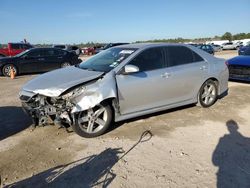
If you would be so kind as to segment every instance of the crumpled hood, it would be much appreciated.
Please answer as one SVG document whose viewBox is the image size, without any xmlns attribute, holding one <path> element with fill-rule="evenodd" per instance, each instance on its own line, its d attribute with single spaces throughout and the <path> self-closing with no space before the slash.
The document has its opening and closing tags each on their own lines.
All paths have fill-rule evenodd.
<svg viewBox="0 0 250 188">
<path fill-rule="evenodd" d="M 39 76 L 33 79 L 25 84 L 22 89 L 26 91 L 32 92 L 38 94 L 40 94 L 51 97 L 56 97 L 60 95 L 65 91 L 75 86 L 80 84 L 97 78 L 104 74 L 103 72 L 91 71 L 85 70 L 72 66 L 64 68 L 63 68 L 46 73 Z"/>
</svg>

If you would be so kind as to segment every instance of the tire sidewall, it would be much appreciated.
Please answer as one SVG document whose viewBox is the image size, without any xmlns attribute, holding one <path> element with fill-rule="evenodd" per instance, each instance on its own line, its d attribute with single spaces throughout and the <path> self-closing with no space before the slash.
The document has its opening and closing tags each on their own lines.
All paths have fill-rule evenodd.
<svg viewBox="0 0 250 188">
<path fill-rule="evenodd" d="M 218 97 L 218 88 L 214 81 L 210 80 L 207 80 L 202 86 L 200 89 L 198 96 L 198 102 L 199 106 L 201 106 L 205 108 L 207 108 L 211 106 L 217 101 Z M 212 103 L 208 104 L 209 105 L 205 104 L 204 103 L 202 100 L 202 94 L 204 87 L 208 84 L 213 84 L 215 88 L 216 96 Z"/>
<path fill-rule="evenodd" d="M 108 128 L 109 128 L 113 118 L 113 115 L 111 107 L 109 104 L 101 104 L 107 111 L 107 120 L 105 126 L 99 131 L 95 133 L 88 133 L 82 130 L 79 125 L 78 122 L 78 117 L 80 113 L 75 115 L 75 123 L 74 123 L 71 125 L 73 130 L 74 130 L 75 133 L 82 137 L 90 138 L 99 136 L 106 132 Z"/>
</svg>

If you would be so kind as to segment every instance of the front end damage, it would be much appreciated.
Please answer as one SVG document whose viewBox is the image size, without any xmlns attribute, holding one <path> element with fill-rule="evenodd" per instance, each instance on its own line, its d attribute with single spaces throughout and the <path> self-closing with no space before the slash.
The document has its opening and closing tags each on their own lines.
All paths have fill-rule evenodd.
<svg viewBox="0 0 250 188">
<path fill-rule="evenodd" d="M 42 126 L 50 124 L 55 124 L 61 126 L 67 127 L 75 123 L 75 115 L 80 112 L 90 109 L 101 103 L 103 101 L 107 99 L 112 99 L 116 98 L 116 86 L 115 79 L 113 74 L 110 74 L 92 81 L 81 85 L 75 86 L 66 90 L 57 96 L 51 96 L 51 92 L 50 88 L 45 90 L 49 92 L 46 97 L 46 92 L 40 90 L 28 91 L 22 90 L 20 93 L 20 100 L 21 98 L 23 108 L 32 119 L 35 126 L 41 125 Z M 53 91 L 57 92 L 56 86 Z"/>
</svg>

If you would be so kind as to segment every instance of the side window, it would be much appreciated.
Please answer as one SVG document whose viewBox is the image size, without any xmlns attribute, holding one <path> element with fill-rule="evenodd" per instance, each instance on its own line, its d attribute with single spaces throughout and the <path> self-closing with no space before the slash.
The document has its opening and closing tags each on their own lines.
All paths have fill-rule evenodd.
<svg viewBox="0 0 250 188">
<path fill-rule="evenodd" d="M 61 56 L 66 55 L 67 52 L 62 50 L 55 50 L 55 55 L 57 56 Z"/>
<path fill-rule="evenodd" d="M 11 44 L 11 48 L 14 49 L 20 49 L 19 46 L 19 44 Z"/>
<path fill-rule="evenodd" d="M 164 68 L 165 67 L 164 58 L 164 52 L 162 48 L 150 48 L 152 49 L 148 49 L 142 52 L 132 60 L 129 64 L 134 65 L 138 67 L 140 71 L 147 71 Z"/>
<path fill-rule="evenodd" d="M 203 61 L 205 60 L 199 55 L 195 52 L 193 50 L 193 54 L 194 62 L 198 62 Z"/>
<path fill-rule="evenodd" d="M 44 56 L 55 56 L 55 50 L 53 49 L 45 49 L 44 52 Z"/>
<path fill-rule="evenodd" d="M 27 44 L 23 44 L 23 49 L 30 49 L 31 47 L 31 46 Z"/>
<path fill-rule="evenodd" d="M 36 58 L 37 57 L 41 57 L 42 55 L 42 51 L 40 50 L 32 50 L 34 51 L 30 51 L 27 55 L 29 57 Z"/>
<path fill-rule="evenodd" d="M 169 66 L 174 66 L 186 64 L 194 62 L 193 56 L 193 52 L 188 48 L 183 46 L 169 46 L 168 48 L 167 46 L 169 62 Z"/>
</svg>

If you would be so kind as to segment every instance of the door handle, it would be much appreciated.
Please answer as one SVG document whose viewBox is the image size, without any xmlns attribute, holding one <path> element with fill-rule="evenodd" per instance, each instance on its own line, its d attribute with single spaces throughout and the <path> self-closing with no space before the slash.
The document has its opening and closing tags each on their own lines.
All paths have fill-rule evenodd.
<svg viewBox="0 0 250 188">
<path fill-rule="evenodd" d="M 207 68 L 208 67 L 204 65 L 200 67 L 200 70 L 206 70 Z"/>
<path fill-rule="evenodd" d="M 43 58 L 38 58 L 39 62 L 40 61 L 46 60 Z"/>
<path fill-rule="evenodd" d="M 171 74 L 167 72 L 165 73 L 164 73 L 160 76 L 163 78 L 168 78 L 172 75 Z"/>
<path fill-rule="evenodd" d="M 58 57 L 58 59 L 62 59 L 64 57 Z"/>
</svg>

